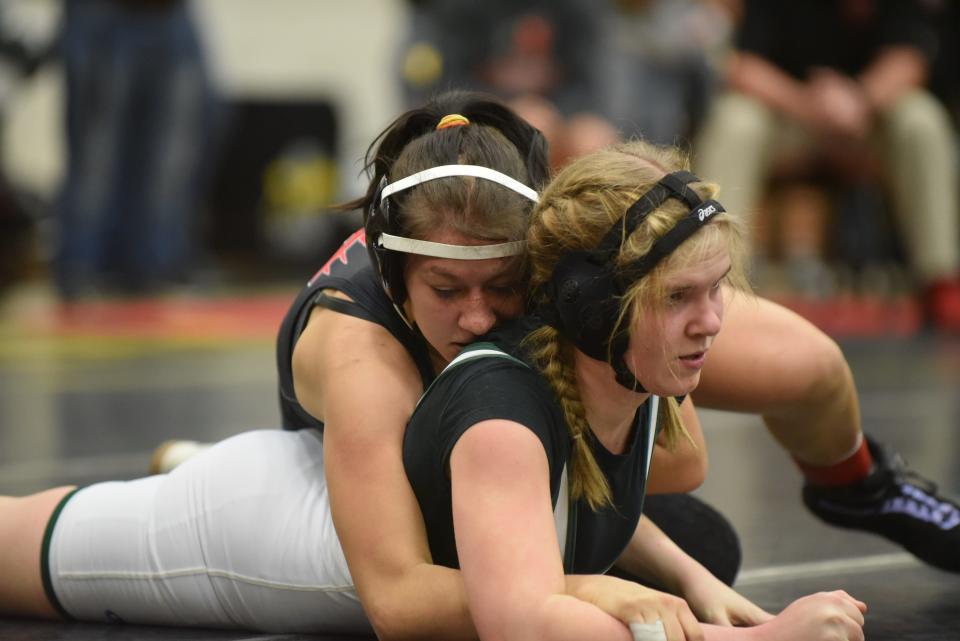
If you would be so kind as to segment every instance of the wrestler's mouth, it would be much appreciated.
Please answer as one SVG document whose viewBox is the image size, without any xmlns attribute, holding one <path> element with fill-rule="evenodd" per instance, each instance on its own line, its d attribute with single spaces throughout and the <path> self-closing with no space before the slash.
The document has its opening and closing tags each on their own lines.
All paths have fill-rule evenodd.
<svg viewBox="0 0 960 641">
<path fill-rule="evenodd" d="M 707 354 L 707 350 L 700 351 L 691 353 L 679 357 L 680 362 L 686 366 L 693 369 L 701 369 L 705 363 Z"/>
</svg>

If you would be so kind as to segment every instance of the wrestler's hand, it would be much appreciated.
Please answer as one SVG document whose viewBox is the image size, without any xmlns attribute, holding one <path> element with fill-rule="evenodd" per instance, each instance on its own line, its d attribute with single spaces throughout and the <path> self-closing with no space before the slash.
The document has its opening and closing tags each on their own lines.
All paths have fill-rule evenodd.
<svg viewBox="0 0 960 641">
<path fill-rule="evenodd" d="M 756 628 L 757 638 L 774 639 L 781 641 L 864 641 L 863 623 L 867 607 L 865 603 L 855 599 L 842 590 L 831 592 L 822 592 L 797 599 L 773 619 Z"/>
<path fill-rule="evenodd" d="M 700 622 L 728 626 L 753 626 L 771 620 L 774 616 L 760 608 L 711 574 L 705 572 L 698 575 L 697 581 L 690 581 L 683 587 L 682 594 Z"/>
<path fill-rule="evenodd" d="M 667 641 L 703 641 L 703 632 L 688 604 L 681 598 L 642 586 L 634 582 L 603 575 L 568 575 L 566 579 L 567 593 L 579 599 L 590 603 L 628 625 L 632 623 L 653 624 L 657 621 L 662 622 Z"/>
</svg>

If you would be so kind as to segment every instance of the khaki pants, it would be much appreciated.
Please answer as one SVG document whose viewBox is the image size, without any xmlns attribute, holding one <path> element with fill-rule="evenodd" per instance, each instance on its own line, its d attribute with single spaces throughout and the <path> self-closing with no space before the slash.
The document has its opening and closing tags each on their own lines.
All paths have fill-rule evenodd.
<svg viewBox="0 0 960 641">
<path fill-rule="evenodd" d="M 937 100 L 924 91 L 915 91 L 904 95 L 887 111 L 880 115 L 873 139 L 890 178 L 898 227 L 914 273 L 921 282 L 954 275 L 960 270 L 960 237 L 957 166 L 954 132 L 947 112 Z M 738 93 L 730 92 L 717 99 L 697 141 L 694 163 L 698 175 L 721 185 L 721 199 L 728 211 L 741 213 L 749 222 L 771 162 L 785 149 L 813 142 L 813 138 L 799 127 L 786 121 L 758 101 Z"/>
</svg>

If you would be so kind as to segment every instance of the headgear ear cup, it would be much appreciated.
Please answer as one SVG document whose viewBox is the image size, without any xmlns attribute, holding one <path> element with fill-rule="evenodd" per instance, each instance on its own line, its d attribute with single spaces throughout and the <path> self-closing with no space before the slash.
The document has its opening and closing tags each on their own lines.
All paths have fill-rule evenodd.
<svg viewBox="0 0 960 641">
<path fill-rule="evenodd" d="M 384 248 L 381 242 L 382 234 L 399 234 L 399 226 L 390 197 L 382 198 L 382 194 L 388 183 L 387 177 L 384 175 L 379 182 L 367 211 L 364 223 L 367 250 L 373 267 L 380 277 L 381 283 L 388 295 L 395 304 L 400 305 L 405 301 L 406 291 L 403 275 L 403 256 Z"/>
<path fill-rule="evenodd" d="M 587 355 L 598 360 L 608 360 L 607 345 L 615 323 L 610 318 L 616 314 L 620 295 L 616 290 L 616 284 L 609 264 L 593 252 L 572 252 L 563 256 L 557 265 L 550 283 L 550 297 L 553 301 L 560 325 L 571 340 Z"/>
</svg>

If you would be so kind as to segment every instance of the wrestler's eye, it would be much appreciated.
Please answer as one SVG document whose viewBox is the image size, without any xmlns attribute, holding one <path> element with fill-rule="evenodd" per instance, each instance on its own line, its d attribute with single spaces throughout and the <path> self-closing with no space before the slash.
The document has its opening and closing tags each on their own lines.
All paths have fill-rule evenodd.
<svg viewBox="0 0 960 641">
<path fill-rule="evenodd" d="M 437 297 L 441 299 L 451 299 L 455 297 L 457 293 L 458 289 L 449 288 L 445 288 L 433 287 L 431 288 Z"/>
<path fill-rule="evenodd" d="M 684 288 L 683 289 L 679 289 L 669 292 L 667 300 L 669 304 L 674 305 L 681 303 L 684 301 L 687 295 L 688 289 Z"/>
</svg>

